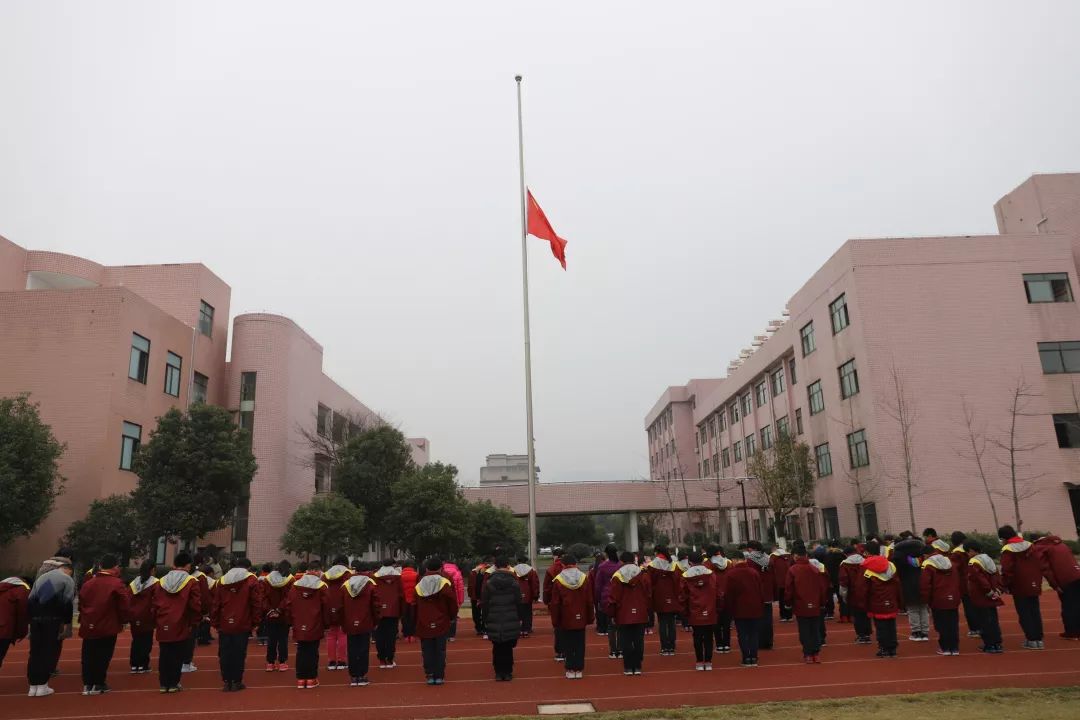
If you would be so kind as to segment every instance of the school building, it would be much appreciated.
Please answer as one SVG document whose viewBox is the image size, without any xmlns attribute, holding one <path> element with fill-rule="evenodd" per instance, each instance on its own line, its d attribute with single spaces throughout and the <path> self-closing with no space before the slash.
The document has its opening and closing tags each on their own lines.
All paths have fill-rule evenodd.
<svg viewBox="0 0 1080 720">
<path fill-rule="evenodd" d="M 791 515 L 785 535 L 814 538 L 925 528 L 993 531 L 993 501 L 999 522 L 1015 524 L 1014 495 L 1018 497 L 1023 527 L 1076 538 L 1080 517 L 1080 316 L 1076 300 L 1080 255 L 1080 174 L 1034 175 L 994 204 L 999 234 L 984 236 L 854 239 L 847 241 L 791 298 L 784 312 L 731 361 L 723 376 L 667 388 L 645 418 L 651 479 L 714 478 L 726 486 L 748 476 L 747 459 L 786 433 L 809 446 L 816 477 L 813 506 Z M 721 508 L 724 539 L 767 538 L 770 521 L 764 513 L 753 512 L 748 528 L 738 507 Z M 744 480 L 751 506 L 760 506 L 752 480 Z M 913 486 L 909 509 L 908 478 Z"/>
<path fill-rule="evenodd" d="M 131 470 L 132 456 L 166 410 L 199 401 L 227 407 L 250 433 L 258 470 L 232 527 L 205 540 L 258 561 L 280 558 L 279 536 L 297 506 L 332 487 L 329 461 L 311 438 L 341 439 L 375 415 L 368 407 L 322 372 L 323 347 L 287 317 L 262 313 L 238 315 L 232 322 L 231 357 L 227 358 L 231 289 L 203 264 L 104 266 L 87 259 L 59 253 L 27 250 L 0 236 L 0 397 L 27 392 L 66 449 L 60 464 L 66 483 L 52 513 L 33 535 L 0 548 L 0 567 L 31 568 L 51 554 L 70 523 L 84 517 L 92 500 L 133 490 L 138 479 Z M 415 462 L 427 463 L 430 446 L 425 438 L 410 439 Z"/>
</svg>

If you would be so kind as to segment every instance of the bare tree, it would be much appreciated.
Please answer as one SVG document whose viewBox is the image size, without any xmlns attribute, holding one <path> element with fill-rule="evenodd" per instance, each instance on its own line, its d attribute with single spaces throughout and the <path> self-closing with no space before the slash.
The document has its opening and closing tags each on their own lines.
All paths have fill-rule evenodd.
<svg viewBox="0 0 1080 720">
<path fill-rule="evenodd" d="M 863 537 L 868 531 L 865 521 L 865 505 L 876 500 L 881 483 L 880 479 L 863 472 L 862 466 L 853 466 L 849 457 L 847 462 L 842 462 L 843 472 L 846 481 L 854 490 L 856 501 L 858 534 Z M 856 431 L 854 412 L 851 399 L 845 403 L 846 412 L 845 416 L 839 418 L 830 414 L 830 420 L 841 424 L 845 430 L 845 438 Z M 845 444 L 844 452 L 850 456 L 850 452 Z"/>
<path fill-rule="evenodd" d="M 1035 451 L 1044 446 L 1046 442 L 1032 443 L 1021 443 L 1018 436 L 1019 432 L 1018 424 L 1024 417 L 1033 417 L 1039 414 L 1027 412 L 1032 401 L 1041 395 L 1034 392 L 1021 373 L 1010 390 L 1010 403 L 1007 409 L 1008 415 L 1008 424 L 1002 438 L 992 438 L 990 442 L 1004 452 L 1007 459 L 999 461 L 1009 469 L 1010 491 L 1005 497 L 1011 497 L 1013 505 L 1016 529 L 1020 533 L 1023 523 L 1020 508 L 1020 502 L 1037 494 L 1040 489 L 1033 483 L 1046 473 L 1025 474 L 1025 469 L 1030 466 L 1023 462 L 1023 454 Z"/>
<path fill-rule="evenodd" d="M 798 442 L 784 433 L 769 450 L 758 450 L 747 462 L 747 474 L 752 477 L 759 497 L 772 513 L 777 544 L 785 547 L 784 525 L 787 515 L 808 504 L 808 496 L 812 496 L 814 475 L 810 466 L 810 448 L 804 443 Z"/>
<path fill-rule="evenodd" d="M 963 438 L 964 450 L 956 450 L 959 456 L 971 459 L 975 464 L 986 494 L 993 518 L 993 527 L 997 529 L 1000 525 L 993 496 L 994 494 L 983 461 L 986 450 L 986 441 L 985 430 L 979 423 L 974 409 L 967 404 L 966 399 L 962 397 L 961 404 L 965 422 L 966 434 Z"/>
<path fill-rule="evenodd" d="M 902 458 L 902 472 L 898 475 L 905 488 L 909 515 L 910 529 L 914 532 L 917 527 L 913 500 L 917 484 L 918 470 L 915 455 L 915 435 L 914 431 L 918 416 L 917 400 L 910 393 L 904 372 L 894 364 L 889 369 L 891 387 L 889 393 L 878 403 L 882 409 L 895 423 L 901 444 Z"/>
</svg>

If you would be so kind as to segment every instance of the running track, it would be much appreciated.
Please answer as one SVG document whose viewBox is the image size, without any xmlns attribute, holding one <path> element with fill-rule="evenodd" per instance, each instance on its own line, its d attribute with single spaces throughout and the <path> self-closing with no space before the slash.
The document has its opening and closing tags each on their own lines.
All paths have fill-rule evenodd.
<svg viewBox="0 0 1080 720">
<path fill-rule="evenodd" d="M 110 671 L 111 694 L 92 697 L 81 696 L 78 639 L 66 641 L 58 677 L 51 683 L 57 694 L 46 698 L 28 698 L 24 672 L 28 649 L 24 641 L 11 649 L 0 672 L 0 720 L 109 720 L 119 718 L 189 718 L 196 720 L 255 718 L 302 720 L 349 717 L 384 720 L 536 713 L 538 703 L 589 701 L 599 710 L 722 704 L 984 688 L 1080 685 L 1080 642 L 1062 641 L 1058 599 L 1052 594 L 1043 595 L 1046 651 L 1020 651 L 1023 639 L 1011 604 L 1000 609 L 1007 653 L 995 657 L 977 653 L 977 638 L 962 638 L 961 657 L 935 656 L 936 642 L 908 643 L 906 617 L 898 619 L 901 641 L 898 660 L 875 659 L 876 646 L 855 646 L 851 625 L 830 622 L 821 665 L 802 665 L 794 624 L 776 624 L 776 650 L 761 652 L 759 668 L 739 668 L 739 652 L 715 656 L 713 673 L 695 672 L 690 634 L 679 632 L 676 657 L 659 657 L 657 635 L 647 636 L 644 675 L 623 677 L 620 660 L 608 660 L 606 639 L 589 632 L 585 680 L 567 681 L 561 665 L 554 663 L 547 617 L 537 617 L 538 634 L 518 644 L 514 681 L 496 684 L 492 679 L 489 643 L 471 635 L 471 623 L 463 617 L 458 641 L 449 646 L 447 685 L 431 688 L 424 683 L 417 644 L 398 643 L 397 670 L 371 669 L 369 687 L 350 688 L 346 671 L 325 671 L 325 654 L 321 656 L 320 689 L 297 691 L 293 673 L 267 673 L 263 669 L 264 649 L 250 643 L 246 692 L 222 694 L 215 646 L 196 648 L 197 672 L 184 675 L 184 693 L 165 696 L 158 693 L 156 673 L 134 676 L 127 674 L 128 633 L 121 635 Z"/>
</svg>

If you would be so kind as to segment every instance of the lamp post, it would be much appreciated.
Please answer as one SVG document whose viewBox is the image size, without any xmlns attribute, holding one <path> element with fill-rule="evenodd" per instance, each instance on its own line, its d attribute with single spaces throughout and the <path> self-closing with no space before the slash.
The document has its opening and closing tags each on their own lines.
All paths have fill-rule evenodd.
<svg viewBox="0 0 1080 720">
<path fill-rule="evenodd" d="M 745 489 L 745 482 L 742 478 L 736 481 L 736 483 L 740 488 L 741 491 L 743 519 L 746 530 L 745 531 L 748 536 L 750 531 Z"/>
</svg>

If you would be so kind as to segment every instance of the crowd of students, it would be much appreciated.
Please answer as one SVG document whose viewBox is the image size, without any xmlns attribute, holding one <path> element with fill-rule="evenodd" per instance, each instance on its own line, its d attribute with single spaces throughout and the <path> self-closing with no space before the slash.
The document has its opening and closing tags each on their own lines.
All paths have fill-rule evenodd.
<svg viewBox="0 0 1080 720">
<path fill-rule="evenodd" d="M 911 642 L 928 641 L 931 620 L 938 636 L 938 655 L 959 656 L 961 609 L 971 636 L 981 637 L 980 651 L 995 654 L 1004 651 L 997 611 L 1004 593 L 1012 594 L 1028 650 L 1044 648 L 1040 600 L 1044 578 L 1059 596 L 1066 640 L 1080 640 L 1080 567 L 1068 547 L 1055 535 L 1026 540 L 1006 525 L 998 531 L 1003 544 L 999 564 L 960 532 L 947 541 L 928 527 L 921 538 L 907 532 L 841 548 L 834 543 L 809 548 L 801 541 L 769 553 L 756 540 L 741 545 L 736 557 L 728 558 L 720 547 L 676 553 L 661 545 L 647 558 L 609 545 L 586 572 L 578 567 L 579 558 L 558 549 L 542 581 L 524 557 L 514 563 L 500 553 L 475 566 L 467 578 L 475 632 L 492 642 L 492 661 L 496 681 L 512 680 L 517 641 L 532 635 L 534 602 L 544 601 L 553 627 L 555 660 L 563 664 L 566 679 L 583 678 L 587 627 L 608 638 L 609 658 L 622 660 L 624 675 L 642 674 L 646 633 L 659 632 L 660 655 L 675 655 L 679 624 L 692 633 L 696 671 L 712 671 L 714 653 L 729 654 L 733 624 L 744 668 L 758 666 L 759 651 L 773 648 L 774 603 L 779 606 L 779 622 L 796 622 L 805 663 L 819 663 L 829 619 L 852 624 L 856 644 L 878 643 L 878 658 L 897 657 L 897 616 L 907 614 Z M 223 574 L 201 557 L 178 553 L 171 569 L 157 577 L 147 560 L 134 580 L 124 583 L 116 557 L 104 555 L 76 588 L 71 559 L 62 552 L 44 562 L 35 580 L 12 578 L 0 581 L 0 665 L 10 645 L 30 635 L 27 677 L 30 697 L 50 696 L 64 637 L 69 633 L 78 599 L 83 695 L 108 693 L 107 673 L 124 624 L 131 631 L 130 673 L 149 674 L 154 640 L 158 646 L 158 680 L 161 693 L 180 692 L 182 674 L 196 670 L 193 650 L 216 630 L 223 692 L 242 691 L 250 637 L 266 647 L 266 672 L 288 672 L 290 637 L 295 644 L 295 677 L 299 690 L 319 687 L 319 647 L 325 639 L 328 671 L 347 670 L 350 687 L 368 686 L 370 647 L 373 639 L 380 669 L 394 670 L 399 628 L 406 641 L 419 640 L 427 685 L 440 686 L 446 681 L 447 643 L 453 642 L 466 588 L 460 569 L 437 558 L 427 559 L 420 574 L 412 564 L 387 560 L 374 567 L 339 556 L 324 571 L 321 562 L 266 564 L 257 575 L 248 559 L 240 558 Z"/>
</svg>

